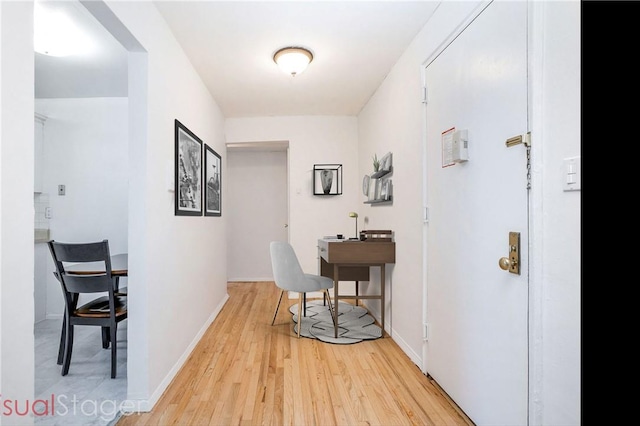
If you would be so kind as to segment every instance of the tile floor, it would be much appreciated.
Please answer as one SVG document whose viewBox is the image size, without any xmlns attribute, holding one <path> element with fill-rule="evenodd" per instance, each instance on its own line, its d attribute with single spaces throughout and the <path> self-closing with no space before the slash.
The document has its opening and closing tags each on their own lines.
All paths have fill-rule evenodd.
<svg viewBox="0 0 640 426">
<path fill-rule="evenodd" d="M 47 415 L 39 416 L 34 419 L 35 425 L 42 426 L 63 425 L 102 426 L 115 424 L 119 415 L 119 408 L 126 399 L 127 393 L 127 320 L 118 325 L 117 350 L 117 375 L 115 379 L 110 379 L 110 349 L 102 349 L 100 326 L 76 326 L 73 351 L 69 372 L 67 376 L 61 376 L 61 366 L 56 364 L 61 327 L 61 319 L 41 321 L 35 325 L 35 398 L 53 402 L 54 409 L 49 409 Z"/>
</svg>

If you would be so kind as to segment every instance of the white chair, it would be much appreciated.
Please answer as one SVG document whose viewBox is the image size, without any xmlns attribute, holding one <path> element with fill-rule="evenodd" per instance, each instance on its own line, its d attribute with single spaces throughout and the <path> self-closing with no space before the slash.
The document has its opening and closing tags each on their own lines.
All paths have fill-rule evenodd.
<svg viewBox="0 0 640 426">
<path fill-rule="evenodd" d="M 335 324 L 335 318 L 328 289 L 333 288 L 333 279 L 318 275 L 304 273 L 300 265 L 292 246 L 288 242 L 274 241 L 270 243 L 270 250 L 272 266 L 275 284 L 281 289 L 280 295 L 271 324 L 273 326 L 285 291 L 293 291 L 298 293 L 298 339 L 300 336 L 300 332 L 302 320 L 302 316 L 306 315 L 303 306 L 302 300 L 304 295 L 306 301 L 306 292 L 323 292 L 324 299 L 328 302 L 330 312 Z"/>
</svg>

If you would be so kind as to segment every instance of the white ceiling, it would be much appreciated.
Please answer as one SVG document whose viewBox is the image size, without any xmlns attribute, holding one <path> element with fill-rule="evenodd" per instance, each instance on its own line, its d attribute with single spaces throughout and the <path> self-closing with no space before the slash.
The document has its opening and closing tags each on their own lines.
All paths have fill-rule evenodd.
<svg viewBox="0 0 640 426">
<path fill-rule="evenodd" d="M 160 1 L 154 2 L 226 117 L 294 115 L 357 115 L 415 36 L 429 19 L 439 2 L 435 1 L 214 1 Z M 77 1 L 61 2 L 90 28 L 103 47 L 106 58 L 62 59 L 36 54 L 36 97 L 126 96 L 126 52 Z M 315 58 L 306 71 L 295 77 L 288 76 L 278 69 L 272 59 L 273 53 L 280 48 L 291 45 L 308 47 L 313 53 Z"/>
</svg>

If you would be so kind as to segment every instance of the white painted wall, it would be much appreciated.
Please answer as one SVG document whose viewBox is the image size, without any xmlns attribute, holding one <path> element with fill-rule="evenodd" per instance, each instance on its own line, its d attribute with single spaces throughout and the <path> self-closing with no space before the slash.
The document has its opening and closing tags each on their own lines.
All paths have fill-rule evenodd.
<svg viewBox="0 0 640 426">
<path fill-rule="evenodd" d="M 48 275 L 51 274 L 47 267 L 49 260 L 51 256 L 48 248 L 45 243 L 39 242 L 34 244 L 34 322 L 37 323 L 43 320 L 47 319 L 47 300 L 52 298 L 58 298 L 62 301 L 60 294 L 62 293 L 58 284 L 57 296 L 48 296 Z M 62 311 L 59 312 L 61 316 Z"/>
<path fill-rule="evenodd" d="M 130 268 L 129 282 L 128 369 L 129 398 L 146 400 L 155 403 L 228 297 L 226 289 L 226 221 L 224 211 L 222 217 L 196 217 L 174 216 L 174 192 L 168 191 L 173 174 L 174 146 L 174 120 L 177 119 L 217 152 L 225 152 L 222 113 L 152 3 L 108 1 L 108 6 L 147 52 L 130 55 L 129 94 L 133 138 L 130 142 L 129 242 Z M 223 201 L 226 192 L 223 178 Z"/>
<path fill-rule="evenodd" d="M 76 242 L 108 240 L 112 254 L 128 252 L 128 173 L 129 167 L 128 138 L 128 98 L 81 98 L 77 99 L 36 99 L 35 111 L 47 117 L 43 153 L 43 193 L 48 195 L 52 216 L 49 221 L 50 238 L 63 242 Z M 61 318 L 64 310 L 64 304 L 59 284 L 52 273 L 55 268 L 46 244 L 36 244 L 36 256 L 35 271 L 36 277 L 44 276 L 46 280 L 46 318 Z M 65 184 L 66 196 L 57 195 L 58 184 Z M 126 278 L 121 280 L 122 287 L 127 285 Z"/>
<path fill-rule="evenodd" d="M 227 268 L 229 281 L 274 281 L 269 250 L 269 242 L 275 240 L 286 241 L 288 233 L 286 228 L 288 204 L 287 155 L 287 151 L 242 151 L 226 151 L 226 176 L 227 198 L 224 202 L 226 211 L 233 212 L 227 217 L 228 229 L 227 239 L 228 263 Z"/>
<path fill-rule="evenodd" d="M 540 194 L 534 230 L 537 267 L 535 272 L 536 310 L 540 316 L 533 339 L 540 342 L 535 358 L 536 409 L 538 424 L 551 425 L 572 425 L 580 423 L 581 399 L 581 246 L 581 192 L 563 192 L 563 159 L 581 155 L 581 3 L 576 1 L 559 2 L 535 2 L 537 18 L 541 21 L 543 31 L 536 48 L 541 64 L 537 78 L 536 94 L 541 96 L 541 104 L 534 121 L 538 131 L 533 146 L 536 161 L 534 171 Z"/>
<path fill-rule="evenodd" d="M 355 117 L 331 116 L 228 118 L 224 126 L 228 143 L 241 143 L 263 141 L 289 141 L 289 189 L 290 211 L 289 234 L 290 242 L 295 250 L 304 271 L 314 274 L 318 269 L 317 239 L 323 236 L 339 233 L 350 236 L 354 231 L 353 219 L 347 216 L 350 211 L 360 212 L 363 207 L 361 195 L 361 180 L 358 176 L 357 153 L 357 130 Z M 313 196 L 312 179 L 313 164 L 334 163 L 343 164 L 343 194 L 335 196 Z"/>
<path fill-rule="evenodd" d="M 0 260 L 0 392 L 3 402 L 10 399 L 23 402 L 33 397 L 34 389 L 34 337 L 33 332 L 34 310 L 33 288 L 34 236 L 34 212 L 33 195 L 34 173 L 34 121 L 33 16 L 33 4 L 29 2 L 0 2 Z M 29 416 L 7 415 L 4 411 L 0 418 L 0 424 L 13 425 L 32 424 L 33 418 Z"/>
</svg>

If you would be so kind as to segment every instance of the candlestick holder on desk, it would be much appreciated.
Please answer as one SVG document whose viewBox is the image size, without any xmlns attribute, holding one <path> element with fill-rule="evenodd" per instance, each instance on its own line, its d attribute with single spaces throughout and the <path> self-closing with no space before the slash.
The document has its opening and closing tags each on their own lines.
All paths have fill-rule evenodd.
<svg viewBox="0 0 640 426">
<path fill-rule="evenodd" d="M 351 217 L 355 219 L 355 234 L 353 239 L 359 240 L 358 231 L 358 227 L 357 222 L 358 214 L 355 212 L 350 212 L 349 215 L 349 217 Z"/>
</svg>

